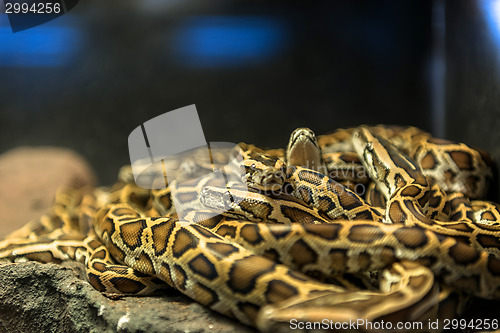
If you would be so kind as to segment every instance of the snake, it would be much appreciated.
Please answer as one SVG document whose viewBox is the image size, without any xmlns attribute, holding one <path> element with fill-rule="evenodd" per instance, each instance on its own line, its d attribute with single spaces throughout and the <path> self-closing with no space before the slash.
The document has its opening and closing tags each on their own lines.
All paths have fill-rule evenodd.
<svg viewBox="0 0 500 333">
<path fill-rule="evenodd" d="M 222 186 L 207 176 L 182 183 L 171 182 L 165 189 L 143 189 L 133 182 L 130 165 L 121 169 L 118 182 L 109 188 L 61 189 L 47 214 L 29 223 L 0 242 L 0 260 L 7 265 L 30 260 L 42 262 L 78 261 L 85 265 L 88 282 L 97 290 L 109 295 L 146 295 L 163 288 L 174 288 L 206 307 L 265 332 L 289 329 L 292 321 L 309 322 L 357 320 L 422 321 L 452 316 L 462 311 L 469 296 L 500 299 L 500 206 L 484 199 L 492 176 L 492 159 L 484 152 L 459 143 L 437 139 L 417 128 L 378 125 L 343 129 L 317 137 L 310 129 L 300 128 L 292 132 L 287 149 L 264 149 L 242 142 L 233 150 L 242 157 L 237 168 L 244 171 L 241 181 L 249 187 L 244 189 L 235 182 Z M 188 179 L 207 167 L 207 161 L 187 159 L 179 171 Z M 187 205 L 197 200 L 197 207 L 179 216 L 173 203 L 174 192 Z M 217 160 L 222 171 L 229 167 L 224 165 L 231 157 Z M 361 194 L 359 187 L 369 188 Z M 370 331 L 369 326 L 358 329 Z"/>
</svg>

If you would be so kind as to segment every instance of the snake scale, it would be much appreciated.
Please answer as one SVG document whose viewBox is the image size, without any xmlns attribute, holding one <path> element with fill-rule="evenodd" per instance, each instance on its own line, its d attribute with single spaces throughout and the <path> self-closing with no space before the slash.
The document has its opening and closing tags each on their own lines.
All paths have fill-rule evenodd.
<svg viewBox="0 0 500 333">
<path fill-rule="evenodd" d="M 235 149 L 243 158 L 237 168 L 244 170 L 243 181 L 250 191 L 237 185 L 221 186 L 204 176 L 178 185 L 174 180 L 167 188 L 148 190 L 135 185 L 129 166 L 121 169 L 118 182 L 110 188 L 60 189 L 49 212 L 13 233 L 0 242 L 0 259 L 4 264 L 31 260 L 46 262 L 78 261 L 85 264 L 88 282 L 99 291 L 112 294 L 145 295 L 162 288 L 175 288 L 201 304 L 264 332 L 289 329 L 291 321 L 320 322 L 325 319 L 338 322 L 360 319 L 375 321 L 424 321 L 459 316 L 470 296 L 500 300 L 500 205 L 484 200 L 492 177 L 492 160 L 486 153 L 463 144 L 437 139 L 416 127 L 377 126 L 343 129 L 316 137 L 310 129 L 302 128 L 293 131 L 287 149 L 266 150 L 241 142 Z M 190 158 L 179 165 L 179 172 L 191 177 L 207 166 L 205 161 Z M 178 202 L 200 201 L 202 206 L 179 215 L 173 203 L 174 188 Z M 227 168 L 227 153 L 212 151 L 213 160 L 222 168 Z"/>
</svg>

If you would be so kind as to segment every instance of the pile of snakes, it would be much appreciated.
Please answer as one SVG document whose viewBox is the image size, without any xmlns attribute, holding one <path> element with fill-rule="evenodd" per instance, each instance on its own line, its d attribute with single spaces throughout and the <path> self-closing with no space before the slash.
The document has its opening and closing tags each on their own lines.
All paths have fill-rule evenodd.
<svg viewBox="0 0 500 333">
<path fill-rule="evenodd" d="M 147 295 L 159 289 L 174 288 L 206 307 L 264 332 L 308 328 L 314 323 L 345 323 L 363 319 L 365 324 L 356 327 L 356 331 L 371 331 L 366 322 L 387 323 L 445 321 L 460 317 L 471 297 L 500 300 L 500 205 L 485 200 L 492 178 L 492 160 L 486 153 L 463 144 L 435 138 L 418 128 L 379 125 L 337 130 L 330 134 L 317 136 L 306 127 L 294 130 L 286 149 L 264 149 L 242 142 L 230 152 L 212 150 L 211 161 L 189 158 L 177 165 L 181 176 L 192 176 L 209 167 L 242 170 L 245 189 L 238 186 L 220 186 L 207 176 L 157 189 L 144 189 L 135 184 L 130 165 L 121 168 L 117 183 L 110 187 L 61 189 L 47 214 L 29 223 L 0 241 L 0 265 L 29 261 L 48 262 L 77 261 L 84 264 L 88 281 L 95 289 L 106 294 Z M 173 202 L 174 193 L 178 202 L 199 201 L 198 208 L 178 213 Z M 242 157 L 235 166 L 228 162 L 235 151 Z M 424 325 L 412 331 L 429 331 Z M 329 327 L 344 332 L 346 327 Z M 394 325 L 386 331 L 399 331 Z"/>
</svg>

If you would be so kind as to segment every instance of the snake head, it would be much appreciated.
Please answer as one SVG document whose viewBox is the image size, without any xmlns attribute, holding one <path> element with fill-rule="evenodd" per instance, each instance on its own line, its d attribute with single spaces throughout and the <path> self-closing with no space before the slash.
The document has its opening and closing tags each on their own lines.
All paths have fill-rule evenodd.
<svg viewBox="0 0 500 333">
<path fill-rule="evenodd" d="M 356 152 L 361 159 L 367 170 L 372 178 L 379 179 L 389 171 L 387 166 L 383 164 L 379 154 L 385 152 L 381 149 L 382 145 L 379 139 L 366 128 L 360 127 L 352 133 L 352 142 Z"/>
<path fill-rule="evenodd" d="M 265 151 L 255 146 L 244 143 L 239 143 L 233 150 L 232 154 L 237 157 L 233 158 L 234 163 L 237 167 L 242 180 L 248 187 L 260 191 L 280 191 L 285 182 L 286 176 L 286 167 L 284 162 L 277 156 L 268 155 Z"/>
<path fill-rule="evenodd" d="M 352 133 L 352 142 L 357 154 L 359 155 L 365 168 L 372 179 L 376 181 L 379 188 L 387 199 L 388 199 L 395 193 L 397 189 L 409 183 L 415 183 L 428 187 L 428 183 L 420 168 L 415 161 L 397 148 L 391 142 L 372 133 L 366 127 L 361 127 Z"/>
<path fill-rule="evenodd" d="M 318 144 L 317 138 L 313 131 L 308 128 L 298 128 L 291 134 L 285 157 L 286 164 L 290 166 L 299 166 L 318 171 L 324 174 L 327 174 L 326 165 L 324 162 L 321 149 Z"/>
<path fill-rule="evenodd" d="M 261 191 L 279 191 L 285 182 L 286 171 L 285 173 L 285 164 L 277 158 L 273 158 L 262 155 L 257 158 L 246 159 L 242 161 L 241 165 L 243 168 L 242 181 L 250 188 Z"/>
<path fill-rule="evenodd" d="M 243 164 L 245 172 L 243 177 L 248 187 L 258 190 L 265 191 L 279 191 L 285 183 L 286 169 L 284 162 L 277 158 L 262 155 L 257 159 L 252 159 L 244 160 Z"/>
<path fill-rule="evenodd" d="M 371 178 L 375 180 L 379 188 L 382 192 L 386 199 L 389 199 L 391 194 L 394 190 L 387 182 L 387 177 L 390 172 L 390 160 L 390 154 L 387 149 L 388 147 L 388 143 L 377 137 L 364 127 L 360 127 L 352 133 L 352 142 L 356 152 L 360 158 L 366 170 Z"/>
</svg>

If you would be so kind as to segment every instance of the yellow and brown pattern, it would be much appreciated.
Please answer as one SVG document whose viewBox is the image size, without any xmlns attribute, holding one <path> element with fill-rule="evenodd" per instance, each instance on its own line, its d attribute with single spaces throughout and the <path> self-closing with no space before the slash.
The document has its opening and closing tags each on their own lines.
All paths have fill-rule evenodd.
<svg viewBox="0 0 500 333">
<path fill-rule="evenodd" d="M 436 139 L 415 127 L 378 126 L 344 129 L 316 138 L 309 129 L 299 129 L 293 133 L 287 150 L 265 150 L 246 144 L 240 144 L 241 164 L 251 193 L 236 187 L 220 187 L 204 179 L 176 188 L 177 184 L 161 190 L 144 190 L 133 183 L 129 167 L 122 168 L 118 183 L 110 188 L 61 190 L 48 214 L 30 223 L 0 242 L 0 260 L 6 262 L 33 260 L 44 262 L 78 261 L 85 264 L 88 281 L 100 292 L 139 295 L 148 294 L 160 288 L 175 288 L 205 306 L 263 331 L 272 331 L 289 325 L 291 318 L 309 321 L 358 319 L 396 321 L 427 321 L 455 315 L 461 311 L 467 295 L 500 300 L 500 208 L 498 204 L 482 200 L 491 174 L 491 161 L 484 153 L 461 144 Z M 172 187 L 186 204 L 200 197 L 202 206 L 179 218 L 173 205 Z M 356 185 L 370 186 L 368 201 L 357 190 Z M 225 208 L 223 215 L 209 214 L 212 205 Z M 226 161 L 224 154 L 214 151 L 217 160 Z M 200 161 L 199 169 L 211 168 L 206 161 Z M 332 170 L 354 170 L 333 176 Z"/>
</svg>

